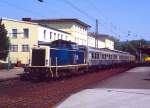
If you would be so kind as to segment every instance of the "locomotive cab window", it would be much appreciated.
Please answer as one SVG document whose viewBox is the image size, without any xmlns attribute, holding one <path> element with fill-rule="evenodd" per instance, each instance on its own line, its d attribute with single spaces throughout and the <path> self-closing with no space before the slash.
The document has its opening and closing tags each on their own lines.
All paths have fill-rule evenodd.
<svg viewBox="0 0 150 108">
<path fill-rule="evenodd" d="M 32 66 L 45 66 L 45 53 L 46 53 L 45 49 L 33 49 L 32 52 Z"/>
</svg>

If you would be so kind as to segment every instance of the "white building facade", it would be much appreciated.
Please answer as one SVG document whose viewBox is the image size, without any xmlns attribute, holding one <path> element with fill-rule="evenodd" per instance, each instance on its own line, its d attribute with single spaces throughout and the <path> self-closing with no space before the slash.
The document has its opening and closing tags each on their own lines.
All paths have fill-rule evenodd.
<svg viewBox="0 0 150 108">
<path fill-rule="evenodd" d="M 88 44 L 87 45 L 91 47 L 100 48 L 107 48 L 113 50 L 114 50 L 115 38 L 112 37 L 112 36 L 101 34 L 96 35 L 95 33 L 88 33 Z"/>
<path fill-rule="evenodd" d="M 87 45 L 87 43 L 88 35 L 87 37 L 88 28 L 91 27 L 87 24 L 77 19 L 45 19 L 33 20 L 26 18 L 22 19 L 27 21 L 34 22 L 44 25 L 48 25 L 46 26 L 52 27 L 56 29 L 57 29 L 70 33 L 71 37 L 69 39 L 70 41 L 75 42 L 79 45 Z"/>
<path fill-rule="evenodd" d="M 60 39 L 64 40 L 71 41 L 70 37 L 71 37 L 70 33 L 69 33 L 59 30 L 49 27 L 41 26 L 39 26 L 38 29 L 38 41 L 43 42 L 50 42 Z"/>
</svg>

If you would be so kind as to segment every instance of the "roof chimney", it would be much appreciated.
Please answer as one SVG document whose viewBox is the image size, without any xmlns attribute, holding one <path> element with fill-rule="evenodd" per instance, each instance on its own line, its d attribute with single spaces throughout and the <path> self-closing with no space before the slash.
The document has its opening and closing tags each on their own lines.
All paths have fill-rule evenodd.
<svg viewBox="0 0 150 108">
<path fill-rule="evenodd" d="M 31 18 L 22 18 L 22 21 L 31 21 Z"/>
</svg>

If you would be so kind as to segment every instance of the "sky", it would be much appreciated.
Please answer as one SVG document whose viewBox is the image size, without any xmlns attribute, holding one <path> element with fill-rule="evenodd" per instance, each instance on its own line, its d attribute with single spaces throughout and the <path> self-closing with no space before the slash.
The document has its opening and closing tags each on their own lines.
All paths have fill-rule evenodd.
<svg viewBox="0 0 150 108">
<path fill-rule="evenodd" d="M 95 32 L 95 20 L 98 19 L 99 25 L 99 33 L 104 34 L 108 34 L 113 36 L 117 38 L 122 41 L 128 40 L 132 40 L 141 39 L 150 40 L 150 29 L 149 31 L 150 25 L 150 0 L 42 0 L 45 2 L 38 2 L 38 0 L 0 0 L 0 17 L 4 17 L 14 19 L 20 20 L 24 17 L 29 17 L 33 19 L 48 19 L 54 18 L 52 19 L 59 18 L 77 18 L 86 23 L 90 25 L 91 25 L 91 27 L 88 31 Z"/>
</svg>

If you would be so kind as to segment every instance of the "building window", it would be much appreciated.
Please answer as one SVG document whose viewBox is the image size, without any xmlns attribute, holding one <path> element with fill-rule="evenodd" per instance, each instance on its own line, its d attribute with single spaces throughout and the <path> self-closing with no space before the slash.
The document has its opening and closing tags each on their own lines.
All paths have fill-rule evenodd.
<svg viewBox="0 0 150 108">
<path fill-rule="evenodd" d="M 52 39 L 52 32 L 50 32 L 50 37 L 48 38 Z"/>
<path fill-rule="evenodd" d="M 44 39 L 46 39 L 46 31 L 45 29 L 43 33 L 44 35 Z"/>
<path fill-rule="evenodd" d="M 63 39 L 63 35 L 61 35 L 61 39 Z"/>
<path fill-rule="evenodd" d="M 22 52 L 29 52 L 29 45 L 22 45 Z"/>
<path fill-rule="evenodd" d="M 58 40 L 56 38 L 56 33 L 54 33 L 54 40 Z"/>
<path fill-rule="evenodd" d="M 28 28 L 24 28 L 23 30 L 24 38 L 28 38 L 29 36 L 29 29 Z"/>
<path fill-rule="evenodd" d="M 10 45 L 10 51 L 13 52 L 18 52 L 18 45 Z"/>
<path fill-rule="evenodd" d="M 60 34 L 58 34 L 58 39 L 60 39 Z"/>
<path fill-rule="evenodd" d="M 17 29 L 12 29 L 12 38 L 17 38 Z"/>
<path fill-rule="evenodd" d="M 84 43 L 84 39 L 82 39 L 82 46 Z"/>
</svg>

